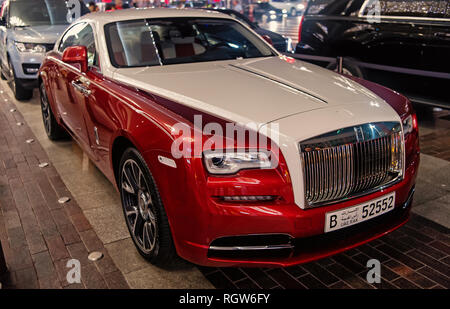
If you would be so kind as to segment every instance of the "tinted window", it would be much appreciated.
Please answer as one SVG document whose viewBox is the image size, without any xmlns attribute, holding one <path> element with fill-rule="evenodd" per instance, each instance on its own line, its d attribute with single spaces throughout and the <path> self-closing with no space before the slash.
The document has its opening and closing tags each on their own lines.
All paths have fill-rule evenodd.
<svg viewBox="0 0 450 309">
<path fill-rule="evenodd" d="M 354 15 L 358 13 L 364 1 L 365 0 L 337 0 L 339 1 L 333 0 L 311 0 L 308 5 L 307 10 L 305 15 L 318 15 L 341 16 L 345 16 Z"/>
<path fill-rule="evenodd" d="M 66 2 L 63 0 L 18 0 L 10 2 L 9 17 L 9 22 L 11 26 L 27 26 L 50 25 L 68 24 L 66 17 L 68 10 L 66 6 Z"/>
<path fill-rule="evenodd" d="M 421 17 L 450 18 L 450 1 L 446 0 L 430 0 L 412 1 L 390 0 L 379 0 L 382 17 L 383 16 L 398 16 Z M 367 14 L 370 8 L 369 4 L 368 7 L 364 10 L 363 14 Z"/>
<path fill-rule="evenodd" d="M 249 58 L 273 56 L 274 54 L 262 39 L 255 35 L 235 21 L 223 19 L 187 18 L 170 18 L 157 20 L 137 20 L 112 23 L 105 26 L 105 32 L 111 61 L 114 66 L 119 67 L 147 66 L 222 60 L 241 58 Z"/>
<path fill-rule="evenodd" d="M 63 53 L 67 47 L 74 46 L 86 46 L 88 54 L 88 66 L 98 66 L 98 54 L 96 48 L 94 35 L 92 27 L 86 23 L 81 23 L 75 25 L 66 32 L 61 40 L 58 50 Z"/>
</svg>

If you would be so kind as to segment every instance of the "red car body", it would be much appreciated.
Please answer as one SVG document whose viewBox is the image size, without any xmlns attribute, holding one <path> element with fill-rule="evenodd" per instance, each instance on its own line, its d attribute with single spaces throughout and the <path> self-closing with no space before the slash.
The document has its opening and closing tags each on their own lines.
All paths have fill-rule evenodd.
<svg viewBox="0 0 450 309">
<path fill-rule="evenodd" d="M 104 75 L 98 66 L 87 66 L 87 47 L 71 46 L 62 53 L 55 50 L 48 54 L 40 69 L 39 84 L 42 85 L 56 122 L 68 131 L 96 165 L 118 189 L 120 160 L 125 150 L 133 146 L 142 156 L 150 170 L 166 213 L 176 252 L 181 257 L 196 264 L 208 266 L 289 266 L 326 257 L 355 247 L 382 236 L 402 226 L 408 220 L 419 162 L 419 147 L 417 121 L 410 102 L 407 98 L 382 86 L 363 80 L 351 77 L 356 82 L 369 89 L 379 97 L 369 94 L 398 120 L 413 119 L 412 131 L 404 136 L 404 170 L 402 178 L 393 184 L 364 195 L 312 208 L 301 208 L 295 198 L 292 173 L 288 168 L 288 156 L 281 151 L 275 151 L 278 164 L 276 168 L 243 170 L 231 175 L 214 175 L 207 171 L 202 157 L 174 158 L 175 168 L 159 162 L 161 157 L 172 158 L 171 148 L 180 133 L 173 128 L 180 123 L 186 123 L 194 133 L 199 130 L 194 124 L 194 115 L 203 115 L 203 122 L 215 122 L 225 127 L 228 122 L 215 114 L 206 112 L 164 97 L 160 94 L 132 86 Z M 362 223 L 324 234 L 325 215 L 330 212 L 359 204 L 395 191 L 395 210 Z M 230 241 L 245 242 L 252 237 L 273 242 L 277 238 L 287 239 L 291 245 L 290 249 L 254 256 L 235 254 L 219 254 L 211 248 Z M 302 78 L 332 75 L 327 79 L 318 80 L 338 84 L 337 88 L 329 88 L 334 96 L 338 90 L 354 95 L 341 83 L 351 83 L 346 79 L 323 70 L 314 75 L 315 68 L 304 65 Z M 268 58 L 268 66 L 285 66 L 297 73 L 299 67 L 294 59 L 281 56 Z M 218 196 L 274 196 L 273 200 L 258 202 L 253 201 L 229 202 Z M 262 79 L 252 71 L 247 80 L 267 83 L 267 78 Z M 208 137 L 201 132 L 191 142 L 200 137 L 203 145 Z M 400 117 L 395 114 L 380 98 L 389 103 Z M 365 111 L 366 105 L 361 104 L 357 108 Z M 177 10 L 172 14 L 188 14 Z M 240 70 L 237 74 L 249 74 Z M 140 11 L 142 15 L 151 13 Z M 236 65 L 231 70 L 240 69 Z M 371 121 L 370 110 L 367 117 Z M 364 88 L 359 92 L 366 93 Z M 245 145 L 250 148 L 256 145 Z"/>
<path fill-rule="evenodd" d="M 189 160 L 179 159 L 178 165 L 184 165 L 185 174 L 156 162 L 158 155 L 169 155 L 173 138 L 170 128 L 180 121 L 191 124 L 193 115 L 202 113 L 162 98 L 155 94 L 144 92 L 105 78 L 95 69 L 88 70 L 85 77 L 90 80 L 91 97 L 87 98 L 71 90 L 70 84 L 80 73 L 61 61 L 60 53 L 51 52 L 42 66 L 40 82 L 44 82 L 52 108 L 59 123 L 67 129 L 102 172 L 117 187 L 116 172 L 121 151 L 129 145 L 134 145 L 144 157 L 153 174 L 167 212 L 177 253 L 183 258 L 197 264 L 213 266 L 288 266 L 323 258 L 353 248 L 389 233 L 406 223 L 409 215 L 410 196 L 414 186 L 419 162 L 418 127 L 406 138 L 406 172 L 403 181 L 383 190 L 344 202 L 307 210 L 300 209 L 295 203 L 286 165 L 281 154 L 279 167 L 274 170 L 244 170 L 233 176 L 212 176 L 207 174 L 200 157 Z M 262 233 L 289 234 L 300 242 L 315 239 L 321 245 L 315 246 L 308 245 L 284 258 L 272 257 L 251 259 L 233 258 L 223 258 L 208 256 L 209 247 L 212 241 L 223 236 L 257 234 Z M 373 199 L 392 191 L 397 191 L 396 208 L 401 214 L 378 224 L 332 241 L 323 233 L 325 213 Z M 408 99 L 384 87 L 364 80 L 353 78 L 388 102 L 403 118 L 414 112 Z M 282 197 L 276 202 L 264 205 L 240 204 L 229 204 L 215 199 L 218 191 L 231 195 L 276 195 Z M 96 144 L 94 135 L 90 133 L 93 126 L 97 127 L 103 138 Z M 66 121 L 71 121 L 75 128 L 80 123 L 78 132 L 72 132 Z M 242 186 L 242 178 L 247 179 L 248 186 Z M 63 113 L 71 115 L 65 121 Z M 216 117 L 204 115 L 219 121 Z"/>
</svg>

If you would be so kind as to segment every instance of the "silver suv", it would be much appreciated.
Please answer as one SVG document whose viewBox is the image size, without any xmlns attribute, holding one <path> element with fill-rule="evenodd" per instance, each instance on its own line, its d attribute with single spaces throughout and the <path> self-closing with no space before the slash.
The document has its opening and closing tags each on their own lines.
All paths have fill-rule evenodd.
<svg viewBox="0 0 450 309">
<path fill-rule="evenodd" d="M 32 98 L 33 88 L 37 86 L 37 73 L 46 52 L 53 49 L 56 40 L 69 24 L 67 20 L 68 11 L 65 0 L 6 0 L 3 4 L 0 19 L 0 61 L 1 75 L 2 79 L 7 79 L 15 95 L 16 99 L 21 100 L 26 100 Z"/>
</svg>

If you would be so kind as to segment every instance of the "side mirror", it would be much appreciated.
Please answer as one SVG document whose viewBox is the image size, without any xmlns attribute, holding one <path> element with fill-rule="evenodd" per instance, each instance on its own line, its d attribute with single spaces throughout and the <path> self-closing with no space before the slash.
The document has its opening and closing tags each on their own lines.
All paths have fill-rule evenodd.
<svg viewBox="0 0 450 309">
<path fill-rule="evenodd" d="M 262 35 L 262 38 L 271 45 L 273 45 L 273 43 L 271 39 L 268 35 Z"/>
<path fill-rule="evenodd" d="M 79 65 L 79 70 L 83 73 L 87 72 L 88 68 L 87 49 L 85 46 L 70 46 L 72 47 L 67 47 L 64 51 L 62 57 L 62 61 L 68 64 L 74 65 L 75 64 Z"/>
</svg>

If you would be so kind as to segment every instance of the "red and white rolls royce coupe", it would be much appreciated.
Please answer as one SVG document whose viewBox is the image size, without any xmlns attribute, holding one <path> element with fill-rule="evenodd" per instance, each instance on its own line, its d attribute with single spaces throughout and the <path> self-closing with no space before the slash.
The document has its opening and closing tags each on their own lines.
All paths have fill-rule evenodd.
<svg viewBox="0 0 450 309">
<path fill-rule="evenodd" d="M 408 219 L 419 161 L 418 130 L 416 116 L 407 98 L 386 88 L 364 80 L 345 76 L 281 55 L 253 31 L 238 21 L 224 14 L 200 10 L 160 9 L 132 9 L 120 11 L 89 14 L 78 20 L 61 36 L 41 67 L 39 76 L 43 120 L 49 139 L 57 139 L 69 133 L 120 192 L 125 218 L 134 243 L 141 254 L 154 264 L 166 264 L 178 255 L 196 264 L 212 266 L 287 266 L 307 262 L 344 251 L 375 239 L 403 225 Z"/>
</svg>

